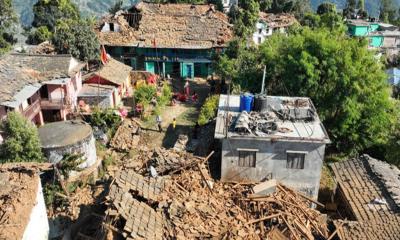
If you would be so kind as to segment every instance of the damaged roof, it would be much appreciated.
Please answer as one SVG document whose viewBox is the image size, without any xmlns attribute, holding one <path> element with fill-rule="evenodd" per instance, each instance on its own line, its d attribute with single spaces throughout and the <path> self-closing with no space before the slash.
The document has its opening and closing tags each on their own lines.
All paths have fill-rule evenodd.
<svg viewBox="0 0 400 240">
<path fill-rule="evenodd" d="M 125 46 L 154 47 L 154 40 L 157 48 L 207 49 L 217 47 L 224 47 L 227 42 L 233 37 L 232 25 L 229 23 L 228 18 L 224 13 L 217 11 L 213 5 L 172 4 L 160 4 L 143 2 L 139 2 L 130 9 L 129 12 L 120 12 L 113 16 L 107 16 L 102 19 L 96 28 L 101 44 L 112 46 Z M 103 27 L 105 23 L 111 23 L 116 24 L 118 31 L 104 31 Z M 139 22 L 136 28 L 130 26 L 128 21 Z"/>
<path fill-rule="evenodd" d="M 294 16 L 294 15 L 289 14 L 285 13 L 279 14 L 274 14 L 270 13 L 260 12 L 259 15 L 260 21 L 267 23 L 267 25 L 271 28 L 275 28 L 288 27 L 298 22 Z"/>
<path fill-rule="evenodd" d="M 125 83 L 127 79 L 130 75 L 133 68 L 129 66 L 110 57 L 109 56 L 108 61 L 105 65 L 101 65 L 100 69 L 92 73 L 91 76 L 98 76 L 104 79 L 117 85 L 121 85 Z M 85 78 L 87 79 L 86 80 L 91 78 L 90 76 Z"/>
<path fill-rule="evenodd" d="M 36 169 L 30 168 L 26 168 L 20 165 L 14 165 L 8 164 L 6 165 L 0 165 L 0 239 L 23 239 L 24 232 L 30 220 L 30 217 L 32 210 L 35 206 L 38 192 L 39 183 L 40 179 Z"/>
<path fill-rule="evenodd" d="M 288 141 L 317 142 L 330 143 L 329 137 L 319 117 L 311 99 L 303 97 L 294 97 L 266 96 L 267 103 L 265 111 L 261 112 L 254 111 L 250 113 L 244 112 L 240 112 L 240 95 L 220 95 L 215 134 L 215 138 L 220 139 L 227 137 L 229 138 L 246 139 L 244 138 L 270 139 Z M 228 122 L 226 119 L 228 116 Z"/>
<path fill-rule="evenodd" d="M 399 211 L 400 203 L 400 170 L 395 166 L 373 158 L 367 155 L 363 155 L 357 158 L 331 164 L 338 187 L 338 191 L 342 195 L 345 206 L 340 206 L 341 209 L 346 209 L 352 221 L 336 221 L 335 225 L 339 229 L 338 233 L 341 239 L 400 239 L 400 215 Z"/>
<path fill-rule="evenodd" d="M 24 89 L 24 87 L 31 85 L 37 85 L 44 81 L 69 77 L 75 73 L 83 67 L 83 65 L 69 55 L 40 55 L 18 54 L 8 54 L 0 58 L 0 103 L 8 101 L 15 101 L 14 96 L 19 92 Z"/>
</svg>

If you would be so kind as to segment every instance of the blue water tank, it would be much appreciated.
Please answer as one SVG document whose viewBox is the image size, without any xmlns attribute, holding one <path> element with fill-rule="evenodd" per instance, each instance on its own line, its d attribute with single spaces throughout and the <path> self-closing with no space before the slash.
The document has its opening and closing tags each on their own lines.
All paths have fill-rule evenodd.
<svg viewBox="0 0 400 240">
<path fill-rule="evenodd" d="M 253 111 L 252 110 L 253 103 L 254 99 L 254 96 L 251 94 L 250 94 L 247 93 L 240 96 L 240 112 L 244 111 L 249 112 Z"/>
</svg>

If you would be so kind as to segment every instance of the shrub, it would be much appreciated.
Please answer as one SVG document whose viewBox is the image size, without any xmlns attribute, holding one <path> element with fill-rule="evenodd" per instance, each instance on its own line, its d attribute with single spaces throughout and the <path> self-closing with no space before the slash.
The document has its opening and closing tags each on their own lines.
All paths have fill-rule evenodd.
<svg viewBox="0 0 400 240">
<path fill-rule="evenodd" d="M 157 101 L 158 105 L 163 106 L 167 105 L 170 101 L 172 96 L 172 92 L 171 88 L 168 84 L 164 84 L 162 90 L 161 94 L 158 98 L 157 96 Z"/>
<path fill-rule="evenodd" d="M 41 146 L 37 129 L 33 124 L 19 113 L 17 112 L 10 112 L 7 117 L 8 118 L 4 121 L 0 128 L 4 131 L 5 137 L 5 141 L 0 147 L 0 163 L 11 162 L 41 162 L 45 159 L 41 151 Z"/>
<path fill-rule="evenodd" d="M 215 95 L 208 97 L 205 102 L 200 111 L 200 114 L 198 120 L 199 125 L 204 125 L 206 124 L 216 116 L 218 107 L 219 100 L 219 96 L 218 95 Z"/>
<path fill-rule="evenodd" d="M 28 44 L 31 44 L 36 45 L 48 40 L 49 40 L 52 38 L 52 34 L 45 25 L 40 27 L 31 31 L 28 36 L 27 41 Z"/>
<path fill-rule="evenodd" d="M 144 105 L 148 105 L 156 94 L 156 87 L 151 85 L 142 85 L 136 90 L 134 95 L 135 99 L 136 102 Z"/>
</svg>

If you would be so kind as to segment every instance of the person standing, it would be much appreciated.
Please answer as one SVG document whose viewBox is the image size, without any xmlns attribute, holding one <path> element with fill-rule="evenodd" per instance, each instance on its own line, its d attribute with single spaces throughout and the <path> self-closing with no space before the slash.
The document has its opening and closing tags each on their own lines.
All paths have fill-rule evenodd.
<svg viewBox="0 0 400 240">
<path fill-rule="evenodd" d="M 190 90 L 189 81 L 187 80 L 184 86 L 185 95 L 189 98 L 190 94 Z"/>
<path fill-rule="evenodd" d="M 162 132 L 162 128 L 161 123 L 162 125 L 162 119 L 160 115 L 157 115 L 156 120 L 158 127 L 159 132 L 161 133 Z"/>
<path fill-rule="evenodd" d="M 176 118 L 173 118 L 172 125 L 174 131 L 176 127 Z"/>
</svg>

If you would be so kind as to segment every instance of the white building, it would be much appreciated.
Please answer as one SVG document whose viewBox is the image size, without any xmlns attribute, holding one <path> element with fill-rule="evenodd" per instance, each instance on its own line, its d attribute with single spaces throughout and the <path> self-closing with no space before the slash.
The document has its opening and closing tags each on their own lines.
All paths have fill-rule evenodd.
<svg viewBox="0 0 400 240">
<path fill-rule="evenodd" d="M 231 6 L 236 5 L 238 4 L 238 0 L 222 0 L 222 2 L 224 9 L 225 12 L 229 12 L 229 11 L 231 7 Z"/>
<path fill-rule="evenodd" d="M 260 12 L 259 16 L 259 20 L 256 25 L 256 32 L 254 32 L 252 37 L 254 44 L 258 45 L 264 42 L 267 37 L 271 36 L 275 32 L 286 33 L 287 29 L 298 21 L 296 19 L 293 15 L 287 14 L 272 14 Z"/>
</svg>

